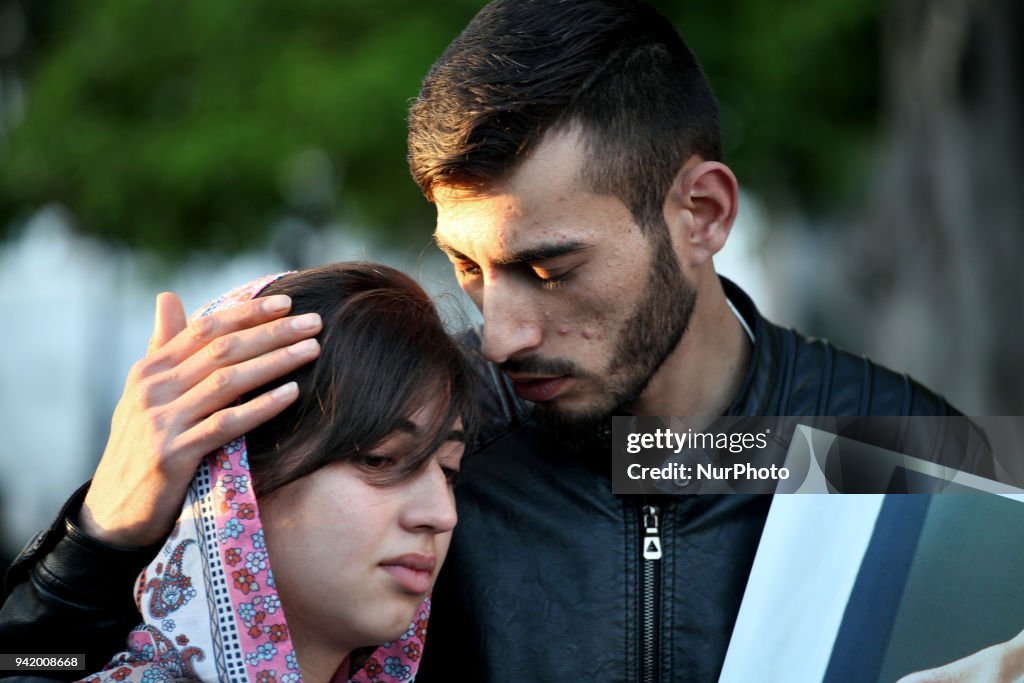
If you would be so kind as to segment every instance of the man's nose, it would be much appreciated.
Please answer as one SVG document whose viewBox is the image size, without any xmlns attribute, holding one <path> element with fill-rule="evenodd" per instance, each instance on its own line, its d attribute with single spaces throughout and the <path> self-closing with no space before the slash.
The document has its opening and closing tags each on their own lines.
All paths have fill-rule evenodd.
<svg viewBox="0 0 1024 683">
<path fill-rule="evenodd" d="M 540 346 L 543 334 L 543 318 L 523 293 L 518 291 L 508 279 L 499 277 L 485 284 L 480 302 L 481 312 L 484 318 L 482 350 L 483 356 L 489 361 L 500 364 L 525 352 Z"/>
</svg>

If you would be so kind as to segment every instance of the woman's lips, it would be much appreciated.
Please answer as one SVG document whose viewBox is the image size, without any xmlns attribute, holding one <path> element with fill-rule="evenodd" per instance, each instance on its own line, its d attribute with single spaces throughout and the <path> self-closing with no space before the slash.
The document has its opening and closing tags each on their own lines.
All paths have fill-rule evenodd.
<svg viewBox="0 0 1024 683">
<path fill-rule="evenodd" d="M 383 569 L 390 574 L 393 579 L 401 588 L 410 593 L 417 594 L 426 594 L 431 589 L 433 577 L 431 572 L 427 571 L 414 569 L 401 565 L 382 565 Z"/>
<path fill-rule="evenodd" d="M 555 377 L 531 379 L 518 379 L 512 378 L 514 391 L 522 399 L 533 402 L 543 402 L 551 400 L 561 392 L 572 379 L 569 375 Z"/>
<path fill-rule="evenodd" d="M 389 573 L 399 586 L 410 593 L 419 594 L 426 594 L 432 586 L 434 572 L 437 562 L 435 557 L 418 553 L 412 553 L 382 562 L 380 566 Z"/>
</svg>

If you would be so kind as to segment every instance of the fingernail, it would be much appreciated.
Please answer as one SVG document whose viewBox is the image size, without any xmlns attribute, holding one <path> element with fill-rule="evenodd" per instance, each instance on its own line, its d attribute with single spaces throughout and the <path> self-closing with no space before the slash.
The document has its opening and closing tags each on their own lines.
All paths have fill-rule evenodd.
<svg viewBox="0 0 1024 683">
<path fill-rule="evenodd" d="M 306 355 L 318 348 L 318 342 L 314 339 L 306 339 L 291 345 L 288 348 L 289 352 L 295 355 Z"/>
<path fill-rule="evenodd" d="M 315 328 L 320 326 L 320 316 L 316 313 L 308 313 L 293 318 L 290 322 L 293 329 L 298 330 L 306 330 Z"/>
<path fill-rule="evenodd" d="M 273 295 L 271 296 L 265 297 L 262 306 L 263 310 L 268 313 L 273 313 L 288 309 L 291 304 L 291 300 L 289 296 L 285 295 Z"/>
<path fill-rule="evenodd" d="M 297 393 L 297 384 L 294 380 L 272 390 L 271 395 L 276 399 L 286 399 Z"/>
</svg>

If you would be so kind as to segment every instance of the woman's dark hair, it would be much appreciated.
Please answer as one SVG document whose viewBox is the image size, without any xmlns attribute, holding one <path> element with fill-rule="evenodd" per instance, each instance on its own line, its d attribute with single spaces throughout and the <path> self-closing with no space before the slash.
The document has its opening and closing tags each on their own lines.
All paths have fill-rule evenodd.
<svg viewBox="0 0 1024 683">
<path fill-rule="evenodd" d="M 278 416 L 247 434 L 248 458 L 257 495 L 267 494 L 326 465 L 367 452 L 397 430 L 409 431 L 411 416 L 424 406 L 437 406 L 424 428 L 415 430 L 409 451 L 398 455 L 396 465 L 373 475 L 371 481 L 384 485 L 395 483 L 415 473 L 452 433 L 456 420 L 462 418 L 465 432 L 473 426 L 472 369 L 463 351 L 446 331 L 429 296 L 410 277 L 390 267 L 368 263 L 339 263 L 287 275 L 267 286 L 259 295 L 286 294 L 293 300 L 291 314 L 320 313 L 324 328 L 317 338 L 321 347 L 320 357 L 274 384 L 296 380 L 300 397 Z M 251 393 L 257 395 L 272 388 L 269 384 Z"/>
</svg>

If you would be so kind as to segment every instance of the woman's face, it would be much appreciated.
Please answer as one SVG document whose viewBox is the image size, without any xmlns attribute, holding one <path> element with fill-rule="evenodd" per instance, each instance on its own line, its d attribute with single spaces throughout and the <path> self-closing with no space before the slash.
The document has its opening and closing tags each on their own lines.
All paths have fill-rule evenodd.
<svg viewBox="0 0 1024 683">
<path fill-rule="evenodd" d="M 411 417 L 407 429 L 397 430 L 376 447 L 352 460 L 330 464 L 267 495 L 258 502 L 273 573 L 300 661 L 306 648 L 346 651 L 395 639 L 408 628 L 418 607 L 432 587 L 449 545 L 456 515 L 451 483 L 463 455 L 464 444 L 450 439 L 411 477 L 390 487 L 371 484 L 372 479 L 394 464 L 392 458 L 423 441 L 422 431 L 431 415 L 422 409 Z"/>
</svg>

